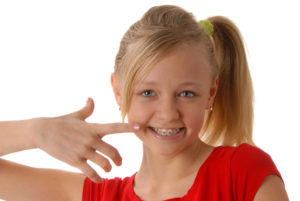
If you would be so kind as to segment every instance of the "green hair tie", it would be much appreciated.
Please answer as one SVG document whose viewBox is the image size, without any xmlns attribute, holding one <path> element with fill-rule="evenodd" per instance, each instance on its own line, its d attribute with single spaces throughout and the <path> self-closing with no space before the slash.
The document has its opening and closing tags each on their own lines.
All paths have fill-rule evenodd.
<svg viewBox="0 0 300 201">
<path fill-rule="evenodd" d="M 197 23 L 201 26 L 202 26 L 205 31 L 209 36 L 213 35 L 214 31 L 214 27 L 212 23 L 208 20 L 202 20 Z"/>
</svg>

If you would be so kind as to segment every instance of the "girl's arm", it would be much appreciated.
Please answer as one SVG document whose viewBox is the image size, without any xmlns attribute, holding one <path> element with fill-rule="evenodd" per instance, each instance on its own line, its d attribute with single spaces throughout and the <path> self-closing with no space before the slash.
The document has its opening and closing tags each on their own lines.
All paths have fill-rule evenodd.
<svg viewBox="0 0 300 201">
<path fill-rule="evenodd" d="M 29 167 L 4 160 L 0 158 L 0 198 L 9 201 L 55 201 L 82 201 L 82 192 L 84 179 L 85 177 L 81 174 L 49 169 L 41 169 Z"/>
<path fill-rule="evenodd" d="M 92 114 L 94 106 L 93 100 L 89 99 L 87 105 L 82 109 L 71 114 L 54 118 L 40 118 L 20 121 L 0 122 L 0 156 L 22 150 L 35 148 L 39 148 L 56 158 L 65 162 L 79 169 L 87 176 L 97 183 L 102 180 L 93 168 L 87 162 L 88 159 L 98 165 L 106 171 L 110 171 L 111 165 L 108 159 L 102 155 L 106 155 L 117 165 L 121 165 L 121 156 L 116 149 L 102 140 L 102 137 L 110 133 L 133 132 L 137 130 L 127 124 L 116 123 L 112 124 L 94 124 L 86 123 L 85 119 Z M 50 200 L 62 200 L 66 201 L 71 200 L 81 200 L 82 188 L 85 176 L 79 174 L 56 170 L 34 168 L 21 165 L 0 159 L 0 198 L 7 200 L 5 201 L 14 200 L 34 200 L 36 201 L 41 200 L 45 201 Z"/>
<path fill-rule="evenodd" d="M 81 200 L 81 196 L 84 176 L 79 174 L 55 170 L 34 168 L 21 165 L 1 159 L 0 160 L 0 198 L 1 198 L 7 201 L 14 200 L 12 201 L 41 200 L 63 200 L 70 201 Z M 0 155 L 3 155 L 23 150 L 35 148 L 36 146 L 34 142 L 34 133 L 38 130 L 42 128 L 42 121 L 37 119 L 31 119 L 31 120 L 0 122 Z"/>
<path fill-rule="evenodd" d="M 33 137 L 33 125 L 36 120 L 24 120 L 22 121 L 18 121 L 0 122 L 0 156 L 19 151 L 34 148 Z"/>
<path fill-rule="evenodd" d="M 266 177 L 257 192 L 254 198 L 254 201 L 289 201 L 288 196 L 283 183 L 281 179 L 277 176 L 273 175 L 269 175 L 271 176 Z"/>
</svg>

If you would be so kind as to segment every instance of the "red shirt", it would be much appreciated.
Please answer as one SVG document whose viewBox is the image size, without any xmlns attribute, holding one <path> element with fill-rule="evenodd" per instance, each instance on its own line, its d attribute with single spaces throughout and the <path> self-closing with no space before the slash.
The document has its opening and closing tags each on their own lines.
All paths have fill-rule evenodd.
<svg viewBox="0 0 300 201">
<path fill-rule="evenodd" d="M 200 168 L 193 185 L 186 194 L 186 195 L 180 198 L 175 198 L 169 199 L 166 201 L 240 201 L 252 201 L 260 185 L 265 177 L 272 174 L 279 176 L 281 178 L 280 174 L 277 169 L 270 156 L 258 148 L 247 144 L 242 144 L 237 147 L 229 147 L 222 146 L 216 147 Z M 98 184 L 94 183 L 86 177 L 83 190 L 83 201 L 142 201 L 137 196 L 133 190 L 134 176 L 124 178 L 104 179 L 102 183 Z"/>
</svg>

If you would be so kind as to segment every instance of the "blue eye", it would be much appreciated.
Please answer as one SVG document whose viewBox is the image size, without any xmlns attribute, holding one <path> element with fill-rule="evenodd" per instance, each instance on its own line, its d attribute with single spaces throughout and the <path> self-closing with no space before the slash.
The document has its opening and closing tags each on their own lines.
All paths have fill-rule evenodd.
<svg viewBox="0 0 300 201">
<path fill-rule="evenodd" d="M 150 97 L 155 95 L 155 93 L 151 90 L 146 90 L 142 92 L 141 95 L 146 97 Z"/>
<path fill-rule="evenodd" d="M 193 92 L 189 91 L 184 91 L 180 93 L 180 96 L 185 97 L 194 97 L 195 95 Z"/>
</svg>

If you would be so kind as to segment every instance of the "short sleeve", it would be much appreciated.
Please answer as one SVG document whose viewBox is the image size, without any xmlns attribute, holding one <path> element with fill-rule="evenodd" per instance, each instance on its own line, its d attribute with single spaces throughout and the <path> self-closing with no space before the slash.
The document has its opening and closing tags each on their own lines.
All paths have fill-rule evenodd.
<svg viewBox="0 0 300 201">
<path fill-rule="evenodd" d="M 82 198 L 82 201 L 95 201 L 100 200 L 101 195 L 101 191 L 102 183 L 97 184 L 97 183 L 92 182 L 87 176 L 84 182 Z"/>
<path fill-rule="evenodd" d="M 237 148 L 233 154 L 231 163 L 232 167 L 232 171 L 233 193 L 235 200 L 240 201 L 253 201 L 254 197 L 262 182 L 267 176 L 272 175 L 277 175 L 282 179 L 280 174 L 275 165 L 271 157 L 266 153 L 260 149 L 254 146 L 247 144 L 242 144 Z"/>
<path fill-rule="evenodd" d="M 113 201 L 118 200 L 119 189 L 122 182 L 123 181 L 119 178 L 109 179 L 103 179 L 102 183 L 95 183 L 88 178 L 86 178 L 84 182 L 82 197 L 82 201 Z"/>
</svg>

